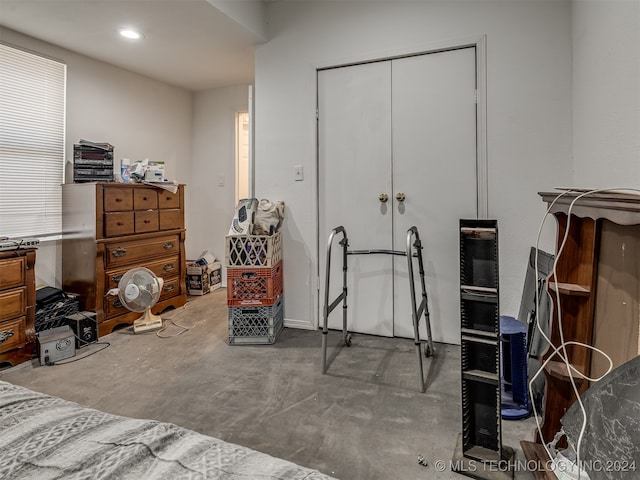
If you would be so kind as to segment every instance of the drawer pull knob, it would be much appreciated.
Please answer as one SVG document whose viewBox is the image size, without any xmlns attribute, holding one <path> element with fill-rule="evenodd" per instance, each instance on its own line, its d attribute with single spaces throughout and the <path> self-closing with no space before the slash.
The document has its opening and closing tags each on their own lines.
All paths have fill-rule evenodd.
<svg viewBox="0 0 640 480">
<path fill-rule="evenodd" d="M 145 219 L 144 222 L 145 224 L 149 224 L 151 221 L 149 219 Z"/>
<path fill-rule="evenodd" d="M 149 198 L 147 196 L 143 196 L 143 200 L 145 201 Z"/>
<path fill-rule="evenodd" d="M 117 226 L 123 226 L 124 224 L 124 223 L 119 221 L 118 223 L 117 221 Z"/>
<path fill-rule="evenodd" d="M 112 302 L 112 306 L 116 308 L 122 308 L 124 306 L 120 300 L 118 299 Z"/>
<path fill-rule="evenodd" d="M 115 283 L 119 283 L 119 282 L 123 276 L 123 274 L 119 274 L 112 277 L 112 282 Z"/>
<path fill-rule="evenodd" d="M 166 292 L 170 292 L 174 290 L 175 289 L 175 285 L 171 285 L 166 285 L 164 288 L 164 289 Z"/>
<path fill-rule="evenodd" d="M 173 271 L 175 268 L 174 264 L 172 263 L 168 263 L 163 266 L 163 270 L 167 272 Z"/>
<path fill-rule="evenodd" d="M 173 248 L 174 246 L 173 242 L 165 242 L 163 246 L 165 250 L 169 250 Z"/>
<path fill-rule="evenodd" d="M 122 198 L 118 197 L 116 197 L 115 200 L 117 202 L 122 202 L 123 200 Z"/>
<path fill-rule="evenodd" d="M 4 343 L 7 340 L 12 336 L 14 335 L 14 332 L 12 328 L 11 330 L 7 330 L 0 332 L 0 344 Z"/>
<path fill-rule="evenodd" d="M 125 248 L 120 247 L 120 248 L 115 249 L 112 253 L 113 256 L 118 258 L 123 256 L 126 255 L 127 251 Z"/>
</svg>

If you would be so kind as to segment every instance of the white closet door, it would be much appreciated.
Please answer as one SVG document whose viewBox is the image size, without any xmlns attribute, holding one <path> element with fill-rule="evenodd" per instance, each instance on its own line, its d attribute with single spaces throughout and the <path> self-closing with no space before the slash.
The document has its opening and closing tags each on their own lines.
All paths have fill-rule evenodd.
<svg viewBox="0 0 640 480">
<path fill-rule="evenodd" d="M 345 227 L 348 234 L 351 249 L 392 249 L 392 202 L 382 203 L 378 196 L 385 192 L 391 199 L 391 62 L 381 62 L 326 70 L 318 72 L 319 145 L 319 236 L 320 294 L 319 298 L 320 322 L 322 326 L 327 240 L 332 228 L 341 225 Z M 385 255 L 348 256 L 348 326 L 350 331 L 387 336 L 393 336 L 393 272 L 392 259 Z M 341 292 L 342 284 L 341 248 L 336 240 L 332 250 L 330 302 Z M 337 307 L 329 318 L 329 328 L 342 329 L 342 307 Z"/>
<path fill-rule="evenodd" d="M 458 234 L 460 218 L 477 218 L 475 65 L 475 48 L 466 48 L 405 58 L 392 61 L 393 187 L 394 248 L 400 250 L 406 249 L 406 231 L 413 225 L 417 226 L 422 242 L 433 338 L 436 342 L 459 343 L 459 248 Z M 394 336 L 414 337 L 410 305 L 410 298 L 406 259 L 397 256 L 394 263 Z M 421 302 L 417 260 L 414 266 L 417 302 Z M 405 193 L 406 199 L 402 202 L 396 201 L 395 194 Z M 420 329 L 423 339 L 425 330 L 423 320 Z"/>
</svg>

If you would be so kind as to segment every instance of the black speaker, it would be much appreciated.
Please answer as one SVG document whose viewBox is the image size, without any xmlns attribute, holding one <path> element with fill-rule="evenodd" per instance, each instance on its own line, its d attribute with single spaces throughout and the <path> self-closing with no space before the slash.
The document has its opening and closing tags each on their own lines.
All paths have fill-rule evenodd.
<svg viewBox="0 0 640 480">
<path fill-rule="evenodd" d="M 98 338 L 97 323 L 96 313 L 84 311 L 72 314 L 64 318 L 73 331 L 76 338 L 76 348 L 81 348 L 89 344 L 97 342 Z"/>
</svg>

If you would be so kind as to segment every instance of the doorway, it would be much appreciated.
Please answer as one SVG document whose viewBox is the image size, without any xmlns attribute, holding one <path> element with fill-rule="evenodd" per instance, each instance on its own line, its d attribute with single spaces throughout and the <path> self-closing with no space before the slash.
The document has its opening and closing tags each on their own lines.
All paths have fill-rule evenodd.
<svg viewBox="0 0 640 480">
<path fill-rule="evenodd" d="M 327 69 L 318 71 L 318 137 L 319 265 L 324 273 L 326 240 L 332 228 L 343 224 L 348 234 L 351 249 L 405 250 L 407 229 L 416 225 L 421 235 L 434 341 L 459 343 L 458 222 L 460 218 L 477 218 L 480 193 L 478 187 L 476 76 L 476 46 Z M 356 332 L 387 336 L 413 337 L 406 258 L 387 255 L 348 256 L 349 310 L 349 329 Z M 330 295 L 333 299 L 341 287 L 341 257 L 334 254 Z M 329 328 L 341 328 L 341 316 L 334 314 L 329 320 Z M 321 272 L 319 299 L 324 298 L 324 278 Z M 319 302 L 320 316 L 324 306 Z"/>
<path fill-rule="evenodd" d="M 250 170 L 250 134 L 249 113 L 245 111 L 236 112 L 235 119 L 235 205 L 237 205 L 240 199 L 249 198 L 251 189 Z"/>
</svg>

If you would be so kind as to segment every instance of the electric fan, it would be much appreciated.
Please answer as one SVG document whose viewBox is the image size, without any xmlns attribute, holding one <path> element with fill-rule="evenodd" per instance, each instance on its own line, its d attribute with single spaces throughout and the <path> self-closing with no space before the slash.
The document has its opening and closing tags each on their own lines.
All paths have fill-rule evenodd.
<svg viewBox="0 0 640 480">
<path fill-rule="evenodd" d="M 118 296 L 123 305 L 128 309 L 134 312 L 145 312 L 142 316 L 133 322 L 133 330 L 135 334 L 158 329 L 162 327 L 162 321 L 161 317 L 151 313 L 151 309 L 156 303 L 160 296 L 163 284 L 163 279 L 158 277 L 149 269 L 142 267 L 135 267 L 124 274 L 118 284 Z"/>
</svg>

